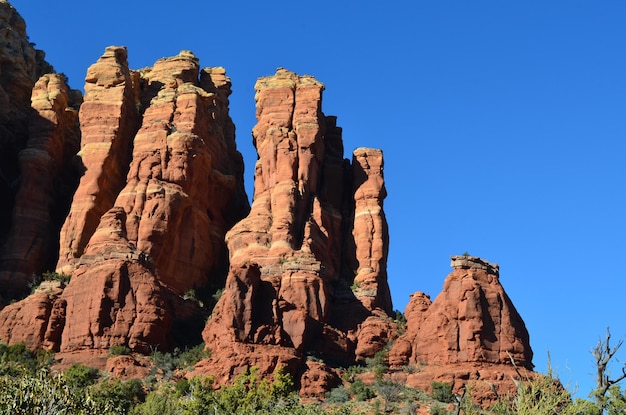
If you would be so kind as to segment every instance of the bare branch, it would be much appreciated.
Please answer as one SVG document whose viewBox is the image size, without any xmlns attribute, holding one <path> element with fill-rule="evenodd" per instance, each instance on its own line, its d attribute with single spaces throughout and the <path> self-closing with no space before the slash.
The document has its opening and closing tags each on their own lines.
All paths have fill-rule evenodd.
<svg viewBox="0 0 626 415">
<path fill-rule="evenodd" d="M 621 363 L 614 357 L 622 345 L 624 340 L 619 340 L 615 346 L 611 348 L 610 342 L 611 336 L 609 328 L 607 328 L 605 340 L 600 339 L 595 347 L 592 351 L 592 355 L 596 361 L 596 388 L 593 392 L 596 401 L 596 405 L 602 414 L 607 404 L 607 393 L 610 387 L 617 384 L 626 378 L 626 363 L 621 368 L 621 375 L 615 378 L 610 377 L 608 365 L 613 359 Z"/>
</svg>

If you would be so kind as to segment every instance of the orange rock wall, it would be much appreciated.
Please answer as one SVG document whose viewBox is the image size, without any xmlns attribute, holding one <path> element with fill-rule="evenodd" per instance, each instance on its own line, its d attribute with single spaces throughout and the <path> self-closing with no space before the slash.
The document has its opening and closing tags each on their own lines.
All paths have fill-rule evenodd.
<svg viewBox="0 0 626 415">
<path fill-rule="evenodd" d="M 363 147 L 353 151 L 351 160 L 346 159 L 337 118 L 322 113 L 323 84 L 310 76 L 300 76 L 284 69 L 258 80 L 255 89 L 257 123 L 252 132 L 258 155 L 252 208 L 243 187 L 243 160 L 235 146 L 235 127 L 229 116 L 230 81 L 223 68 L 202 68 L 191 51 L 157 61 L 153 67 L 134 72 L 128 66 L 126 48 L 112 46 L 87 70 L 84 101 L 27 41 L 24 21 L 7 2 L 0 2 L 0 195 L 0 306 L 24 295 L 33 283 L 33 275 L 52 268 L 72 276 L 70 282 L 44 281 L 32 294 L 0 309 L 0 340 L 11 344 L 25 342 L 29 348 L 54 350 L 64 364 L 99 361 L 104 366 L 108 348 L 123 344 L 142 354 L 205 341 L 213 356 L 197 365 L 197 373 L 212 374 L 220 384 L 257 365 L 260 375 L 269 376 L 281 365 L 297 378 L 304 396 L 317 396 L 341 382 L 335 367 L 307 360 L 308 355 L 347 365 L 370 358 L 394 340 L 388 359 L 393 370 L 407 365 L 420 367 L 401 381 L 426 390 L 432 380 L 450 382 L 456 390 L 473 381 L 488 394 L 493 382 L 502 393 L 512 390 L 510 358 L 523 370 L 532 370 L 532 354 L 525 325 L 500 284 L 498 267 L 473 256 L 452 257 L 453 269 L 434 303 L 425 293 L 414 293 L 406 309 L 407 331 L 398 338 L 387 278 L 388 229 L 382 204 L 386 196 L 382 151 Z M 207 324 L 208 310 L 202 302 L 223 285 L 225 289 Z M 109 365 L 114 373 L 125 373 L 123 358 Z"/>
<path fill-rule="evenodd" d="M 200 69 L 198 60 L 190 51 L 157 61 L 154 67 L 139 72 L 128 69 L 126 48 L 109 46 L 101 58 L 87 71 L 84 102 L 79 114 L 82 137 L 80 158 L 84 171 L 61 232 L 58 271 L 73 276 L 67 287 L 36 301 L 29 297 L 0 311 L 0 320 L 5 322 L 0 338 L 13 342 L 24 341 L 31 345 L 66 353 L 94 349 L 106 350 L 113 345 L 126 345 L 134 350 L 147 353 L 155 347 L 166 350 L 178 345 L 197 344 L 206 314 L 198 300 L 184 296 L 190 290 L 206 291 L 222 284 L 228 259 L 224 239 L 225 232 L 250 209 L 242 184 L 243 163 L 234 141 L 234 127 L 228 115 L 229 80 L 221 68 Z M 40 327 L 34 336 L 29 330 L 27 321 L 35 316 Z M 24 315 L 25 304 L 30 304 L 38 310 Z M 20 320 L 8 318 L 16 315 L 23 316 Z"/>
<path fill-rule="evenodd" d="M 213 353 L 213 359 L 200 365 L 199 370 L 216 374 L 221 378 L 228 378 L 237 366 L 240 371 L 251 366 L 260 366 L 261 372 L 271 373 L 279 363 L 287 362 L 301 371 L 305 370 L 304 357 L 309 354 L 350 362 L 372 356 L 394 336 L 395 325 L 391 319 L 392 305 L 386 278 L 386 264 L 388 240 L 387 227 L 382 207 L 385 196 L 382 151 L 372 149 L 356 149 L 352 164 L 343 158 L 343 145 L 335 117 L 326 117 L 321 110 L 323 84 L 309 76 L 300 76 L 280 68 L 275 75 L 259 79 L 256 85 L 257 123 L 252 132 L 259 156 L 255 169 L 254 198 L 250 214 L 231 229 L 226 237 L 230 255 L 230 271 L 224 292 L 203 333 L 204 340 Z M 262 355 L 276 358 L 258 360 L 251 354 L 241 355 L 234 350 L 263 350 Z"/>
<path fill-rule="evenodd" d="M 69 90 L 64 77 L 53 73 L 52 67 L 45 61 L 43 52 L 36 50 L 28 40 L 25 22 L 9 3 L 3 2 L 0 6 L 0 195 L 0 299 L 7 302 L 25 294 L 34 281 L 33 275 L 54 268 L 59 230 L 75 185 L 77 175 L 71 161 L 78 148 L 80 134 L 77 123 L 77 109 L 81 99 L 79 92 Z"/>
</svg>

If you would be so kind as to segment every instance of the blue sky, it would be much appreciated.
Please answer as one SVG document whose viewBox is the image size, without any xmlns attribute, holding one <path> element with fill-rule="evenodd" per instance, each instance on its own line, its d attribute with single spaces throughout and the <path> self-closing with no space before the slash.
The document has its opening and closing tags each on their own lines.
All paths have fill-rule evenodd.
<svg viewBox="0 0 626 415">
<path fill-rule="evenodd" d="M 159 58 L 177 54 L 181 49 L 193 50 L 203 66 L 224 66 L 232 80 L 231 115 L 237 127 L 237 141 L 246 163 L 246 186 L 251 194 L 255 154 L 250 135 L 254 122 L 254 83 L 258 77 L 273 74 L 278 66 L 315 77 L 326 85 L 323 108 L 326 115 L 336 115 L 343 130 L 347 158 L 357 146 L 383 148 L 388 197 L 385 203 L 391 238 L 388 272 L 395 308 L 403 310 L 411 292 L 422 291 L 436 297 L 449 270 L 449 255 L 468 252 L 501 265 L 501 281 L 530 330 L 536 370 L 546 372 L 548 350 L 561 380 L 584 397 L 593 385 L 593 361 L 589 351 L 610 326 L 615 340 L 626 336 L 623 301 L 626 290 L 626 188 L 626 122 L 626 2 L 615 0 L 433 1 L 249 1 L 109 2 L 57 1 L 42 6 L 31 0 L 11 1 L 26 20 L 31 41 L 46 52 L 55 69 L 68 75 L 73 88 L 82 89 L 85 71 L 109 45 L 127 45 L 132 69 L 150 66 Z"/>
</svg>

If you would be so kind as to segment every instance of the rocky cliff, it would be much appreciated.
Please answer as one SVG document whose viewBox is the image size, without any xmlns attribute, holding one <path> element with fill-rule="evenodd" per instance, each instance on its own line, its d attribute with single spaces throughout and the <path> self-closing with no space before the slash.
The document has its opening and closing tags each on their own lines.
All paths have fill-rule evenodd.
<svg viewBox="0 0 626 415">
<path fill-rule="evenodd" d="M 279 365 L 286 366 L 294 373 L 305 372 L 307 354 L 346 363 L 370 357 L 395 336 L 395 325 L 390 317 L 392 306 L 387 282 L 386 267 L 388 244 L 387 226 L 382 207 L 385 196 L 382 151 L 362 148 L 354 151 L 352 161 L 344 160 L 340 128 L 336 127 L 336 117 L 326 117 L 321 110 L 323 85 L 310 76 L 300 76 L 280 68 L 275 75 L 259 79 L 256 85 L 257 123 L 252 133 L 259 156 L 255 169 L 254 198 L 250 214 L 234 226 L 226 235 L 230 259 L 230 269 L 224 292 L 203 332 L 203 337 L 212 354 L 211 360 L 199 366 L 198 370 L 218 374 L 227 379 L 252 366 L 258 366 L 262 373 L 270 373 Z"/>
<path fill-rule="evenodd" d="M 25 22 L 7 2 L 0 2 L 0 195 L 0 303 L 24 294 L 34 282 L 33 275 L 54 268 L 58 246 L 58 231 L 64 219 L 71 196 L 75 189 L 79 173 L 71 161 L 78 150 L 80 135 L 78 124 L 77 110 L 81 100 L 80 92 L 69 90 L 64 76 L 56 74 L 50 65 L 45 61 L 43 52 L 36 50 L 27 38 Z"/>
<path fill-rule="evenodd" d="M 107 350 L 114 345 L 125 345 L 136 351 L 147 352 L 153 348 L 168 350 L 175 345 L 198 344 L 205 315 L 197 296 L 223 284 L 228 259 L 223 240 L 225 232 L 250 209 L 242 185 L 243 161 L 235 146 L 233 125 L 228 115 L 229 80 L 221 68 L 200 69 L 197 58 L 189 52 L 160 60 L 151 68 L 139 72 L 128 69 L 126 48 L 111 46 L 87 72 L 84 103 L 80 107 L 81 146 L 78 155 L 84 170 L 60 235 L 58 273 L 72 275 L 69 284 L 49 292 L 40 292 L 0 311 L 0 337 L 9 342 L 25 341 L 30 347 L 41 347 L 64 353 L 87 349 Z M 32 322 L 39 327 L 33 336 Z"/>
<path fill-rule="evenodd" d="M 24 21 L 6 1 L 0 1 L 0 194 L 0 304 L 0 340 L 9 343 L 25 342 L 28 348 L 54 350 L 63 361 L 105 366 L 108 348 L 122 344 L 138 354 L 205 342 L 212 356 L 196 365 L 196 373 L 214 375 L 218 383 L 227 382 L 250 367 L 257 366 L 261 375 L 270 375 L 281 365 L 294 375 L 304 394 L 317 396 L 340 383 L 341 368 L 360 363 L 388 349 L 389 376 L 400 376 L 409 385 L 428 390 L 432 379 L 453 383 L 456 391 L 468 383 L 509 388 L 516 369 L 532 370 L 532 354 L 525 325 L 500 284 L 498 267 L 474 256 L 455 257 L 441 293 L 432 303 L 427 294 L 415 293 L 406 309 L 407 326 L 403 333 L 394 318 L 386 271 L 389 236 L 383 206 L 386 195 L 381 150 L 358 147 L 347 160 L 336 118 L 322 113 L 323 84 L 310 76 L 301 76 L 284 69 L 258 80 L 255 90 L 257 124 L 252 131 L 258 157 L 254 170 L 254 195 L 251 207 L 243 186 L 243 162 L 235 143 L 235 128 L 229 116 L 230 81 L 223 68 L 201 68 L 197 57 L 187 50 L 139 71 L 129 69 L 126 48 L 111 46 L 86 72 L 84 98 L 65 84 L 27 40 Z M 213 293 L 224 290 L 211 315 Z M 57 270 L 37 287 L 42 271 Z"/>
</svg>

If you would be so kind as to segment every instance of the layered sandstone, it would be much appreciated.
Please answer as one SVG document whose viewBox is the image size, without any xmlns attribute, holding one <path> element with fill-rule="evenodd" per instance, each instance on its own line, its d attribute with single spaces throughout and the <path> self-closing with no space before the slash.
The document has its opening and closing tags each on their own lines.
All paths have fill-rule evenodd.
<svg viewBox="0 0 626 415">
<path fill-rule="evenodd" d="M 26 341 L 30 345 L 54 350 L 67 355 L 83 350 L 106 350 L 113 345 L 125 345 L 133 350 L 146 353 L 155 348 L 166 350 L 178 345 L 197 344 L 206 314 L 201 301 L 184 295 L 189 291 L 209 292 L 212 287 L 222 285 L 228 258 L 223 240 L 225 232 L 250 209 L 242 185 L 243 163 L 234 143 L 234 127 L 228 115 L 229 80 L 221 68 L 200 69 L 198 60 L 190 51 L 157 61 L 154 67 L 137 72 L 128 68 L 126 48 L 109 46 L 101 58 L 87 72 L 84 101 L 79 113 L 82 136 L 80 156 L 85 169 L 61 234 L 58 271 L 71 275 L 70 283 L 61 292 L 27 299 L 7 307 L 0 312 L 0 320 L 7 324 L 0 338 L 11 342 Z M 32 339 L 16 327 L 29 324 L 41 326 Z M 34 304 L 32 313 L 24 315 L 25 304 Z"/>
<path fill-rule="evenodd" d="M 303 396 L 318 396 L 340 383 L 338 366 L 361 363 L 395 340 L 388 357 L 396 380 L 427 390 L 433 380 L 451 383 L 456 391 L 471 383 L 475 397 L 489 400 L 493 385 L 501 393 L 512 389 L 516 370 L 532 371 L 532 354 L 525 325 L 499 282 L 499 266 L 469 255 L 451 258 L 453 270 L 434 303 L 425 293 L 414 293 L 406 309 L 407 331 L 398 338 L 387 280 L 388 229 L 382 204 L 386 196 L 382 151 L 368 148 L 354 149 L 351 160 L 345 159 L 340 127 L 321 111 L 323 85 L 314 78 L 279 69 L 275 75 L 259 79 L 256 85 L 257 120 L 252 134 L 258 154 L 251 211 L 243 185 L 243 161 L 235 146 L 235 127 L 229 116 L 230 81 L 223 68 L 202 68 L 191 51 L 157 61 L 151 69 L 130 70 L 125 47 L 110 47 L 87 71 L 84 100 L 65 84 L 27 40 L 24 21 L 6 1 L 0 0 L 0 233 L 0 294 L 5 303 L 23 293 L 38 273 L 53 268 L 72 277 L 70 281 L 44 281 L 29 297 L 0 309 L 0 340 L 11 344 L 23 342 L 30 348 L 53 350 L 66 366 L 78 362 L 104 368 L 119 376 L 143 376 L 148 370 L 139 358 L 126 356 L 107 361 L 107 350 L 114 345 L 126 345 L 137 353 L 205 342 L 213 356 L 197 365 L 197 373 L 213 374 L 222 384 L 255 365 L 263 377 L 282 367 L 295 376 Z M 204 301 L 221 286 L 225 289 L 209 321 Z M 395 369 L 409 366 L 419 369 L 409 374 Z"/>
<path fill-rule="evenodd" d="M 26 23 L 16 10 L 5 0 L 0 0 L 0 150 L 0 170 L 1 174 L 0 179 L 3 194 L 12 189 L 19 174 L 19 167 L 17 163 L 17 153 L 25 147 L 28 135 L 28 120 L 30 116 L 30 101 L 34 84 L 42 74 L 54 72 L 52 68 L 45 60 L 43 52 L 34 48 L 34 44 L 30 43 L 26 31 Z M 6 203 L 7 199 L 3 197 L 0 201 L 3 209 L 2 213 L 10 213 L 12 206 Z"/>
<path fill-rule="evenodd" d="M 219 380 L 226 380 L 249 367 L 257 365 L 262 373 L 270 373 L 279 365 L 285 366 L 293 373 L 299 374 L 307 370 L 305 356 L 311 354 L 349 363 L 370 356 L 384 346 L 377 339 L 393 339 L 395 326 L 389 317 L 392 307 L 386 277 L 386 264 L 388 240 L 386 223 L 382 207 L 386 195 L 382 172 L 383 163 L 381 150 L 363 148 L 355 150 L 352 163 L 343 159 L 343 145 L 335 117 L 326 117 L 321 110 L 323 84 L 309 76 L 300 76 L 280 68 L 275 75 L 259 79 L 256 85 L 257 123 L 252 132 L 259 157 L 255 169 L 255 193 L 250 214 L 231 229 L 226 237 L 230 255 L 230 269 L 224 292 L 202 335 L 208 348 L 212 350 L 212 359 L 197 366 L 199 371 L 217 374 Z"/>
<path fill-rule="evenodd" d="M 124 186 L 131 155 L 132 141 L 139 127 L 140 115 L 135 105 L 135 89 L 127 61 L 127 53 L 125 48 L 109 47 L 98 61 L 88 69 L 85 81 L 85 99 L 79 114 L 82 137 L 79 155 L 85 170 L 73 199 L 70 211 L 61 230 L 58 269 L 70 273 L 72 264 L 82 255 L 103 214 L 113 206 L 120 191 Z"/>
<path fill-rule="evenodd" d="M 75 185 L 75 173 L 71 161 L 78 149 L 79 135 L 76 110 L 81 100 L 80 93 L 69 89 L 63 76 L 54 74 L 51 66 L 45 61 L 43 52 L 36 50 L 28 40 L 25 22 L 8 2 L 0 0 L 0 195 L 0 294 L 0 301 L 7 302 L 24 294 L 33 280 L 33 275 L 54 268 L 59 230 Z"/>
<path fill-rule="evenodd" d="M 18 156 L 20 171 L 19 187 L 15 199 L 12 226 L 7 236 L 5 247 L 0 257 L 0 281 L 7 296 L 11 298 L 23 293 L 29 285 L 35 283 L 33 276 L 54 268 L 54 253 L 58 248 L 57 241 L 60 224 L 60 219 L 65 212 L 74 187 L 73 183 L 76 175 L 72 165 L 72 159 L 78 150 L 80 135 L 77 108 L 80 104 L 80 95 L 69 90 L 64 75 L 48 74 L 39 78 L 32 91 L 31 105 L 32 109 L 28 121 L 28 139 L 26 148 L 20 151 Z"/>
<path fill-rule="evenodd" d="M 408 384 L 426 390 L 433 379 L 452 383 L 457 390 L 468 383 L 483 383 L 483 387 L 492 382 L 505 391 L 515 389 L 509 375 L 517 376 L 512 361 L 519 369 L 532 370 L 532 350 L 530 346 L 528 332 L 522 319 L 499 281 L 499 267 L 479 258 L 470 256 L 453 256 L 451 264 L 453 271 L 446 279 L 442 291 L 433 302 L 424 293 L 413 294 L 405 312 L 407 323 L 406 332 L 396 340 L 389 354 L 389 361 L 392 367 L 412 365 L 421 369 L 409 377 Z M 488 386 L 485 393 L 490 393 Z"/>
</svg>

